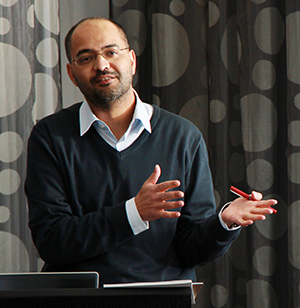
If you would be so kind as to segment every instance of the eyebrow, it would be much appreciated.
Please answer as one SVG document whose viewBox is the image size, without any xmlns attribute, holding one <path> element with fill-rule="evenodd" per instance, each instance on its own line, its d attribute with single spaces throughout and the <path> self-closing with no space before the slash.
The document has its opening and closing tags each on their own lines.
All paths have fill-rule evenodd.
<svg viewBox="0 0 300 308">
<path fill-rule="evenodd" d="M 93 49 L 81 49 L 83 50 L 79 50 L 76 56 L 76 58 L 82 54 L 89 52 L 94 51 Z M 119 47 L 119 45 L 117 44 L 111 44 L 107 45 L 101 48 L 101 50 L 104 50 L 108 48 L 115 47 Z"/>
<path fill-rule="evenodd" d="M 92 49 L 82 49 L 84 50 L 80 50 L 77 54 L 75 58 L 76 58 L 82 54 L 85 53 L 92 51 Z"/>
</svg>

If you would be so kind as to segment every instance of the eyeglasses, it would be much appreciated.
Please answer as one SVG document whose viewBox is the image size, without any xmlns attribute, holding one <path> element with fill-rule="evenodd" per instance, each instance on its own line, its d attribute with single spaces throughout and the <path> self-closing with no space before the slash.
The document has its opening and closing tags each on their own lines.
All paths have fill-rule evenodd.
<svg viewBox="0 0 300 308">
<path fill-rule="evenodd" d="M 92 64 L 94 63 L 98 55 L 102 56 L 107 61 L 111 62 L 115 61 L 119 59 L 122 51 L 131 49 L 129 48 L 131 47 L 126 47 L 121 49 L 117 47 L 112 47 L 114 48 L 109 48 L 102 52 L 85 52 L 81 54 L 72 61 L 70 63 L 74 62 L 77 67 L 80 67 Z"/>
</svg>

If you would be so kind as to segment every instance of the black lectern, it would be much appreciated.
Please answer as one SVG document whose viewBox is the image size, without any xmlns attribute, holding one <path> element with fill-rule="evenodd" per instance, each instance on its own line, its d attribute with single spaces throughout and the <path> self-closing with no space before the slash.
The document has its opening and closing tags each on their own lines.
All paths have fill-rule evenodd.
<svg viewBox="0 0 300 308">
<path fill-rule="evenodd" d="M 102 289 L 53 289 L 21 290 L 4 290 L 0 291 L 0 307 L 3 308 L 191 308 L 191 289 L 187 287 L 179 288 L 162 288 L 134 288 Z"/>
</svg>

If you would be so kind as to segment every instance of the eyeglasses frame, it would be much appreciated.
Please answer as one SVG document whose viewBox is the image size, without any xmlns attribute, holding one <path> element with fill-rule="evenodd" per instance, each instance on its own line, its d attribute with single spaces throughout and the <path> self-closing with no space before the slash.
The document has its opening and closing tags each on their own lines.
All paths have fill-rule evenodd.
<svg viewBox="0 0 300 308">
<path fill-rule="evenodd" d="M 106 61 L 110 61 L 110 59 L 106 59 L 103 55 L 106 53 L 104 52 L 98 52 L 94 54 L 94 61 L 96 60 L 98 55 L 99 55 L 105 59 Z M 78 55 L 75 59 L 69 62 L 70 64 L 75 63 L 76 66 L 80 68 L 80 67 L 84 67 L 86 65 L 79 66 L 77 62 L 79 56 Z M 131 49 L 128 45 L 127 47 L 119 49 L 117 50 L 120 52 L 125 50 L 129 50 Z"/>
</svg>

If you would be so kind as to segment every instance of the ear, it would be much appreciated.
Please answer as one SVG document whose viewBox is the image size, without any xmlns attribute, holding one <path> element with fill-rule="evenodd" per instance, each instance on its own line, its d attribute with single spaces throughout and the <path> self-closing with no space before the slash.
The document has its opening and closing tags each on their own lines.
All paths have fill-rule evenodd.
<svg viewBox="0 0 300 308">
<path fill-rule="evenodd" d="M 132 75 L 135 75 L 136 71 L 136 55 L 133 49 L 132 48 L 129 52 L 130 59 L 131 61 L 132 71 Z"/>
<path fill-rule="evenodd" d="M 67 70 L 69 77 L 75 86 L 78 87 L 78 86 L 75 79 L 73 70 L 72 65 L 71 63 L 67 63 Z"/>
</svg>

